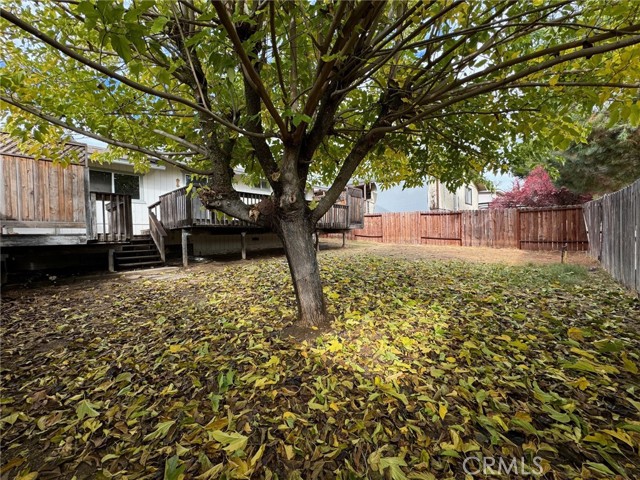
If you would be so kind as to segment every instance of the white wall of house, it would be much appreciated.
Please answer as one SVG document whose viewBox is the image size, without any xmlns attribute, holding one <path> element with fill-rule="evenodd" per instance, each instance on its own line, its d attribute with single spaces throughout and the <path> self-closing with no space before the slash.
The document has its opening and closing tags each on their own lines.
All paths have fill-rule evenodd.
<svg viewBox="0 0 640 480">
<path fill-rule="evenodd" d="M 433 180 L 428 183 L 429 211 L 451 211 L 474 210 L 478 209 L 478 203 L 479 199 L 477 186 L 473 183 L 464 185 L 453 191 L 448 190 L 445 185 L 436 180 Z"/>
<path fill-rule="evenodd" d="M 185 176 L 183 172 L 175 167 L 167 166 L 154 166 L 146 173 L 142 174 L 134 172 L 133 166 L 127 163 L 98 164 L 90 164 L 90 170 L 113 173 L 121 173 L 136 176 L 139 178 L 140 194 L 140 199 L 132 199 L 132 211 L 134 234 L 139 235 L 145 230 L 149 228 L 148 213 L 148 206 L 158 201 L 160 195 L 168 192 L 185 185 Z M 102 219 L 102 210 L 99 204 L 96 208 L 98 229 L 100 231 Z"/>
<path fill-rule="evenodd" d="M 137 176 L 139 180 L 140 192 L 140 199 L 132 199 L 132 211 L 134 234 L 139 235 L 149 228 L 148 211 L 148 206 L 158 201 L 160 196 L 176 189 L 187 185 L 187 175 L 178 168 L 171 166 L 163 166 L 153 165 L 147 173 L 136 173 L 132 165 L 124 161 L 107 164 L 90 163 L 90 170 L 113 173 L 118 173 Z M 242 174 L 238 172 L 234 179 L 235 188 L 244 192 L 260 194 L 268 194 L 272 191 L 266 185 L 255 187 L 250 185 L 243 178 Z M 101 234 L 102 214 L 101 204 L 96 207 L 98 230 Z"/>
<path fill-rule="evenodd" d="M 489 208 L 490 203 L 496 198 L 504 194 L 501 190 L 497 190 L 494 192 L 487 190 L 481 190 L 479 193 L 479 209 L 484 209 Z"/>
</svg>

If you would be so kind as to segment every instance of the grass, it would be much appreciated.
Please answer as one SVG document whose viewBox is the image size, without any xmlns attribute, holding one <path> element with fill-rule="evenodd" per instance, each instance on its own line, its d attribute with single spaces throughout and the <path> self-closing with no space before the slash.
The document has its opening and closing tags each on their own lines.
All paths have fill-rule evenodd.
<svg viewBox="0 0 640 480">
<path fill-rule="evenodd" d="M 322 270 L 331 312 L 336 318 L 331 330 L 308 342 L 297 343 L 279 336 L 296 312 L 286 264 L 278 258 L 163 281 L 137 280 L 43 289 L 6 297 L 2 307 L 2 474 L 18 478 L 52 477 L 103 478 L 362 478 L 423 479 L 460 478 L 467 457 L 517 458 L 525 470 L 540 467 L 546 478 L 640 476 L 640 392 L 638 383 L 640 303 L 600 272 L 567 265 L 509 267 L 451 262 L 399 261 L 364 255 L 323 259 Z"/>
</svg>

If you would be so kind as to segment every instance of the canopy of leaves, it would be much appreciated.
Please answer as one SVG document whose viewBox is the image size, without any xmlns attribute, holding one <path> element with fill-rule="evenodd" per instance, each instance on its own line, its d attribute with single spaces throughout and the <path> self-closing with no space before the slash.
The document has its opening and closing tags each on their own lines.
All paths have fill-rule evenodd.
<svg viewBox="0 0 640 480">
<path fill-rule="evenodd" d="M 565 162 L 557 164 L 558 177 L 555 183 L 576 192 L 594 194 L 601 194 L 613 192 L 627 186 L 640 177 L 640 128 L 635 128 L 628 125 L 618 125 L 610 128 L 596 126 L 590 134 L 586 143 L 575 144 L 561 154 Z"/>
<path fill-rule="evenodd" d="M 525 177 L 535 166 L 542 165 L 551 173 L 556 185 L 580 194 L 600 195 L 616 191 L 628 185 L 640 177 L 640 128 L 634 127 L 627 123 L 611 125 L 608 116 L 596 116 L 586 124 L 591 130 L 585 142 L 573 143 L 568 149 L 558 152 L 552 151 L 549 146 L 537 141 L 519 146 L 520 158 L 510 169 L 516 176 Z"/>
<path fill-rule="evenodd" d="M 604 108 L 637 124 L 640 120 L 640 106 L 627 92 L 639 79 L 640 3 L 625 0 L 536 2 L 438 0 L 423 2 L 204 2 L 156 2 L 148 0 L 121 3 L 81 1 L 75 2 L 12 2 L 11 11 L 23 24 L 3 26 L 1 44 L 2 99 L 9 104 L 6 127 L 14 135 L 46 143 L 59 135 L 48 122 L 88 134 L 121 148 L 110 155 L 126 154 L 142 169 L 151 155 L 194 171 L 209 172 L 216 161 L 242 166 L 249 172 L 266 169 L 269 177 L 282 163 L 285 146 L 302 142 L 312 150 L 312 159 L 301 158 L 301 166 L 310 165 L 312 179 L 331 184 L 340 170 L 348 179 L 354 171 L 347 163 L 350 152 L 362 152 L 366 133 L 386 134 L 370 151 L 356 175 L 391 184 L 405 179 L 410 187 L 431 175 L 451 184 L 472 178 L 487 169 L 507 170 L 519 141 L 535 132 L 556 148 L 587 135 L 574 118 L 589 115 L 594 108 Z M 25 31 L 28 27 L 51 40 L 47 45 Z"/>
<path fill-rule="evenodd" d="M 640 393 L 638 386 L 640 303 L 602 272 L 567 265 L 514 267 L 456 262 L 410 261 L 367 255 L 320 257 L 332 314 L 337 318 L 332 329 L 307 342 L 293 343 L 277 334 L 295 314 L 294 295 L 283 258 L 163 277 L 96 281 L 29 291 L 5 292 L 2 304 L 2 473 L 13 478 L 72 478 L 168 478 L 300 478 L 442 479 L 463 477 L 462 464 L 467 456 L 523 457 L 529 467 L 537 455 L 548 478 L 640 477 Z"/>
<path fill-rule="evenodd" d="M 579 195 L 569 191 L 566 187 L 557 188 L 553 183 L 547 171 L 541 166 L 536 166 L 527 176 L 522 182 L 517 179 L 514 183 L 512 190 L 504 193 L 493 200 L 490 205 L 491 208 L 532 207 L 542 207 L 568 205 L 576 205 L 590 200 L 592 198 L 588 195 Z"/>
</svg>

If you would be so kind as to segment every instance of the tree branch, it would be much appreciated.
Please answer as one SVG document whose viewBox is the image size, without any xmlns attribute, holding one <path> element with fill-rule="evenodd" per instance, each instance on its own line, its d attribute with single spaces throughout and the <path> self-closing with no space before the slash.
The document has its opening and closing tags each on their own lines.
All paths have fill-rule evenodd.
<svg viewBox="0 0 640 480">
<path fill-rule="evenodd" d="M 312 212 L 311 217 L 312 223 L 315 224 L 331 207 L 335 203 L 342 192 L 346 187 L 353 174 L 362 161 L 373 147 L 384 137 L 386 133 L 379 125 L 381 121 L 379 118 L 374 124 L 370 131 L 360 136 L 357 140 L 354 146 L 344 161 L 332 185 Z"/>
<path fill-rule="evenodd" d="M 207 109 L 193 102 L 173 94 L 153 89 L 130 79 L 113 71 L 99 63 L 93 61 L 79 54 L 69 47 L 50 37 L 6 10 L 0 9 L 1 17 L 28 33 L 61 52 L 67 56 L 93 69 L 130 87 L 153 96 L 180 103 L 209 116 L 217 122 L 228 128 L 246 136 L 258 135 L 242 129 Z M 261 137 L 266 138 L 272 137 L 272 135 L 260 134 Z"/>
<path fill-rule="evenodd" d="M 435 103 L 441 95 L 452 88 L 443 88 L 439 91 L 435 92 L 425 101 L 431 102 L 432 106 L 398 125 L 381 127 L 387 132 L 397 130 L 428 116 L 432 112 L 475 96 L 503 88 L 516 81 L 532 74 L 575 59 L 604 53 L 640 43 L 640 36 L 626 38 L 617 42 L 581 49 L 529 67 L 498 81 L 488 83 L 476 88 L 471 87 L 464 89 L 456 96 L 451 97 L 439 103 Z M 469 81 L 522 62 L 527 60 L 518 61 L 512 60 L 496 66 L 491 67 L 481 72 L 471 75 L 453 83 L 458 87 Z M 526 56 L 528 60 L 548 55 L 549 50 L 553 53 L 578 46 L 582 46 L 582 42 L 572 42 L 536 52 Z M 405 114 L 399 110 L 394 116 L 398 117 Z M 632 26 L 631 28 L 640 29 L 640 26 Z M 603 34 L 610 36 L 615 36 L 615 34 Z"/>
<path fill-rule="evenodd" d="M 546 87 L 548 88 L 552 86 L 565 87 L 608 87 L 613 88 L 636 89 L 640 89 L 640 83 L 632 84 L 626 83 L 606 82 L 602 83 L 594 82 L 565 82 L 559 81 L 553 85 L 547 82 L 525 82 L 512 84 L 507 86 L 501 87 L 498 89 L 509 89 L 533 87 Z"/>
<path fill-rule="evenodd" d="M 122 142 L 72 125 L 56 117 L 43 113 L 39 109 L 25 105 L 11 98 L 0 94 L 0 100 L 50 123 L 74 132 L 94 139 L 111 145 L 144 154 L 158 159 L 166 163 L 177 167 L 187 172 L 202 175 L 210 175 L 212 171 L 193 168 L 176 161 L 169 158 L 162 152 L 158 152 L 126 142 Z"/>
<path fill-rule="evenodd" d="M 252 63 L 242 45 L 242 42 L 227 12 L 226 8 L 221 0 L 215 0 L 212 2 L 221 22 L 233 44 L 235 50 L 241 61 L 245 75 L 249 77 L 256 89 L 267 109 L 278 126 L 280 130 L 283 140 L 288 139 L 289 133 L 283 120 L 272 102 L 270 97 L 259 75 L 253 67 Z"/>
<path fill-rule="evenodd" d="M 282 92 L 283 99 L 283 103 L 286 103 L 285 99 L 287 98 L 287 90 L 284 81 L 282 64 L 277 44 L 275 20 L 275 2 L 269 2 L 269 12 L 270 16 L 269 18 L 270 30 L 272 49 L 273 55 L 276 63 L 276 67 L 279 84 Z"/>
</svg>

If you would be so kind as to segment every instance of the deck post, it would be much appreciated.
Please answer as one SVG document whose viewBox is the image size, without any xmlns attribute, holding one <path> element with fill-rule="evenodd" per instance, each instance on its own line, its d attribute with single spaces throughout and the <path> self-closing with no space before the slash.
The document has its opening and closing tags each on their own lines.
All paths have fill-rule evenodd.
<svg viewBox="0 0 640 480">
<path fill-rule="evenodd" d="M 246 232 L 241 232 L 241 254 L 242 260 L 246 260 L 247 259 L 246 250 Z"/>
<path fill-rule="evenodd" d="M 115 273 L 115 258 L 114 260 L 115 254 L 115 249 L 109 249 L 108 252 L 108 271 L 111 273 Z"/>
<path fill-rule="evenodd" d="M 95 216 L 95 203 L 92 203 L 93 199 L 90 190 L 90 181 L 89 158 L 87 148 L 85 145 L 84 156 L 83 183 L 84 189 L 86 236 L 87 241 L 96 239 L 97 237 L 95 227 L 96 229 Z"/>
<path fill-rule="evenodd" d="M 186 267 L 188 266 L 188 238 L 189 234 L 186 229 L 182 229 L 181 235 L 182 253 L 183 266 Z"/>
<path fill-rule="evenodd" d="M 342 247 L 344 248 L 346 244 L 346 234 L 343 230 L 342 235 Z"/>
</svg>

